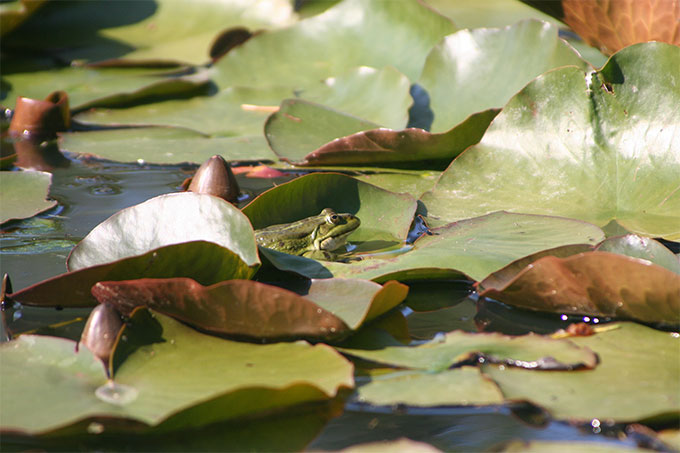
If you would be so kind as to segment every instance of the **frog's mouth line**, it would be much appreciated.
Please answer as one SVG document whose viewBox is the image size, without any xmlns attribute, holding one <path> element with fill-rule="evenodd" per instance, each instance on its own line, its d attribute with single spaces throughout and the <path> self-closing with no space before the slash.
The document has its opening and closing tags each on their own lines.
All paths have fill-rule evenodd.
<svg viewBox="0 0 680 453">
<path fill-rule="evenodd" d="M 328 238 L 322 241 L 319 245 L 320 250 L 334 251 L 341 247 L 345 245 L 347 241 L 347 237 L 354 231 L 351 231 L 335 237 Z"/>
</svg>

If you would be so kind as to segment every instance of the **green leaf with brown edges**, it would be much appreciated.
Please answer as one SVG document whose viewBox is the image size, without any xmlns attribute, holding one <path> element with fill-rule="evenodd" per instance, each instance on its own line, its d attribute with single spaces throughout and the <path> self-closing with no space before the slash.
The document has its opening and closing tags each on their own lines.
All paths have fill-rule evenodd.
<svg viewBox="0 0 680 453">
<path fill-rule="evenodd" d="M 431 217 L 452 221 L 499 210 L 561 216 L 582 219 L 603 227 L 613 219 L 630 231 L 644 236 L 661 237 L 672 240 L 680 238 L 680 191 L 677 184 L 680 171 L 680 142 L 674 138 L 680 134 L 680 85 L 672 77 L 680 65 L 680 48 L 662 43 L 645 43 L 629 47 L 615 54 L 599 72 L 584 74 L 580 69 L 567 67 L 554 70 L 541 75 L 512 98 L 493 122 L 480 142 L 460 155 L 443 174 L 432 192 L 425 194 L 421 199 Z"/>
</svg>

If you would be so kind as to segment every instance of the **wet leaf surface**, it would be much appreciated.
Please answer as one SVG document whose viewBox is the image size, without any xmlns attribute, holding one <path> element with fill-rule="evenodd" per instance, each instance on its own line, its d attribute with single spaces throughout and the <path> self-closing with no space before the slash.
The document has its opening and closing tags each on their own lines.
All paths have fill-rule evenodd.
<svg viewBox="0 0 680 453">
<path fill-rule="evenodd" d="M 257 339 L 280 339 L 303 338 L 322 340 L 333 340 L 347 335 L 365 322 L 379 316 L 397 305 L 405 298 L 408 287 L 395 282 L 387 283 L 384 288 L 377 284 L 365 281 L 339 279 L 312 281 L 310 285 L 300 289 L 300 295 L 285 289 L 249 280 L 232 280 L 205 287 L 191 279 L 147 279 L 118 282 L 100 282 L 93 287 L 92 292 L 99 302 L 114 305 L 124 314 L 129 314 L 136 306 L 145 306 L 212 333 L 249 337 Z"/>
<path fill-rule="evenodd" d="M 470 217 L 501 209 L 529 213 L 557 215 L 582 219 L 602 226 L 615 219 L 628 230 L 646 236 L 659 236 L 671 240 L 680 236 L 680 193 L 677 189 L 677 175 L 680 171 L 680 149 L 673 139 L 676 134 L 680 88 L 669 76 L 680 63 L 680 48 L 660 43 L 648 43 L 630 47 L 616 54 L 599 73 L 585 78 L 583 72 L 575 68 L 561 68 L 542 75 L 511 99 L 489 128 L 480 143 L 459 156 L 444 173 L 432 192 L 422 196 L 429 216 L 451 220 Z M 658 69 L 652 75 L 644 68 L 646 64 Z"/>
<path fill-rule="evenodd" d="M 429 55 L 418 83 L 429 92 L 434 117 L 432 132 L 443 132 L 460 123 L 470 115 L 492 108 L 501 108 L 519 90 L 537 76 L 553 68 L 572 64 L 584 69 L 588 66 L 571 47 L 558 38 L 556 26 L 540 21 L 522 21 L 502 29 L 484 28 L 473 30 L 462 30 L 448 36 L 433 49 Z M 506 65 L 508 61 L 514 62 L 511 66 Z"/>
<path fill-rule="evenodd" d="M 33 171 L 26 171 L 16 172 L 2 171 L 0 174 L 0 204 L 2 207 L 0 217 L 0 225 L 12 219 L 19 219 L 31 217 L 39 213 L 52 208 L 57 205 L 56 201 L 46 199 L 52 179 L 51 174 L 45 172 Z"/>
<path fill-rule="evenodd" d="M 202 334 L 165 316 L 140 310 L 123 333 L 128 342 L 138 341 L 152 329 L 160 334 L 154 343 L 128 345 L 127 356 L 115 373 L 115 388 L 108 385 L 100 362 L 86 350 L 74 351 L 75 343 L 69 340 L 27 335 L 0 347 L 3 362 L 1 383 L 3 407 L 13 407 L 11 418 L 5 410 L 2 416 L 2 429 L 13 429 L 30 433 L 45 433 L 96 416 L 104 427 L 110 424 L 114 429 L 117 419 L 129 419 L 164 430 L 204 426 L 214 422 L 250 415 L 311 401 L 322 401 L 335 396 L 340 389 L 353 386 L 352 365 L 326 345 L 312 346 L 304 342 L 261 345 L 228 341 Z M 31 388 L 31 393 L 8 391 L 17 387 Z M 48 387 L 43 385 L 46 379 L 53 384 Z M 80 424 L 80 430 L 88 426 Z"/>
<path fill-rule="evenodd" d="M 292 271 L 310 278 L 346 277 L 372 279 L 380 282 L 388 279 L 409 280 L 447 278 L 458 278 L 463 274 L 474 280 L 479 280 L 517 259 L 558 244 L 598 243 L 603 237 L 601 230 L 593 225 L 569 219 L 498 212 L 485 216 L 461 221 L 432 229 L 430 234 L 424 234 L 410 248 L 390 254 L 371 253 L 358 255 L 363 260 L 347 263 L 317 262 L 304 258 L 266 250 L 262 252 L 278 269 Z M 358 249 L 362 251 L 362 244 L 357 243 Z"/>
<path fill-rule="evenodd" d="M 248 266 L 256 267 L 259 262 L 256 250 L 254 237 L 248 219 L 229 203 L 219 198 L 208 195 L 185 192 L 158 196 L 138 205 L 121 210 L 94 228 L 71 252 L 67 261 L 67 267 L 71 270 L 76 270 L 143 254 L 164 246 L 193 241 L 206 241 L 215 243 L 233 252 Z"/>
<path fill-rule="evenodd" d="M 639 320 L 648 323 L 663 323 L 671 325 L 680 325 L 680 275 L 647 261 L 613 253 L 596 251 L 581 253 L 565 258 L 546 256 L 535 261 L 509 281 L 501 286 L 496 287 L 488 281 L 481 283 L 485 289 L 479 296 L 489 297 L 517 307 L 535 310 Z"/>
<path fill-rule="evenodd" d="M 495 333 L 470 333 L 459 331 L 453 331 L 417 346 L 388 346 L 380 349 L 364 350 L 360 349 L 338 348 L 338 350 L 350 356 L 394 367 L 425 370 L 431 372 L 442 372 L 456 365 L 482 357 L 486 361 L 535 370 L 570 370 L 584 368 L 594 368 L 597 364 L 597 357 L 588 347 L 580 347 L 566 340 L 556 340 L 533 334 L 513 337 Z"/>
<path fill-rule="evenodd" d="M 599 356 L 599 364 L 595 369 L 569 373 L 545 371 L 540 373 L 508 367 L 502 369 L 495 365 L 483 365 L 483 372 L 496 382 L 507 399 L 527 399 L 545 408 L 557 419 L 575 419 L 589 421 L 593 419 L 605 420 L 609 419 L 619 422 L 641 421 L 654 418 L 658 420 L 676 420 L 680 411 L 680 363 L 677 359 L 680 353 L 680 341 L 676 334 L 658 331 L 633 323 L 620 323 L 617 328 L 586 337 L 574 337 L 570 339 L 573 344 L 591 349 Z"/>
<path fill-rule="evenodd" d="M 659 242 L 652 239 L 632 234 L 621 236 L 611 237 L 600 243 L 595 249 L 599 251 L 610 252 L 646 260 L 658 265 L 678 274 L 680 274 L 680 261 L 669 249 Z"/>
</svg>

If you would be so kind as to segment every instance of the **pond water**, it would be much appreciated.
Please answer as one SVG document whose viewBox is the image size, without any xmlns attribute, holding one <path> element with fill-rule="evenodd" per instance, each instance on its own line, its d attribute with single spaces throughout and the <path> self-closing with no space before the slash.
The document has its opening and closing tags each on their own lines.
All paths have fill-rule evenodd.
<svg viewBox="0 0 680 453">
<path fill-rule="evenodd" d="M 71 248 L 96 225 L 117 211 L 163 193 L 178 191 L 184 179 L 192 174 L 197 166 L 157 166 L 121 164 L 73 159 L 69 167 L 54 170 L 50 196 L 60 202 L 57 207 L 45 214 L 6 225 L 0 238 L 0 270 L 11 275 L 14 291 L 65 271 L 65 261 Z M 620 446 L 633 446 L 632 441 L 620 441 L 614 436 L 596 435 L 592 429 L 546 420 L 542 417 L 519 417 L 506 407 L 442 407 L 423 409 L 365 406 L 350 398 L 342 413 L 325 424 L 320 423 L 320 431 L 309 447 L 314 450 L 337 450 L 357 443 L 406 437 L 429 443 L 444 450 L 464 451 L 489 449 L 511 439 L 580 440 L 614 443 Z M 453 282 L 434 282 L 411 284 L 411 292 L 401 312 L 406 318 L 413 341 L 428 340 L 438 333 L 458 329 L 476 331 L 479 326 L 510 334 L 520 334 L 531 330 L 542 333 L 553 331 L 568 324 L 558 316 L 522 312 L 492 301 L 477 300 L 469 281 Z M 90 309 L 58 309 L 15 306 L 5 312 L 8 330 L 14 335 L 25 332 L 58 335 L 78 339 Z M 271 186 L 272 180 L 238 177 L 240 186 L 247 199 Z M 200 445 L 219 445 L 225 433 L 218 429 L 194 434 L 202 437 Z"/>
</svg>

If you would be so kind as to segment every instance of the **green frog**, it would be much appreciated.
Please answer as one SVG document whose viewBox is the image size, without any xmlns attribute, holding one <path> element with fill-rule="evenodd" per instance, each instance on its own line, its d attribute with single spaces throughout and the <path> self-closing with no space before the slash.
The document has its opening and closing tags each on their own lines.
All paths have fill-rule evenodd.
<svg viewBox="0 0 680 453">
<path fill-rule="evenodd" d="M 290 254 L 302 256 L 319 260 L 334 261 L 340 260 L 338 254 L 333 252 L 345 245 L 349 235 L 360 226 L 360 220 L 356 216 L 346 213 L 337 213 L 332 209 L 326 208 L 318 215 L 309 217 L 292 223 L 274 225 L 254 231 L 259 246 Z"/>
</svg>

